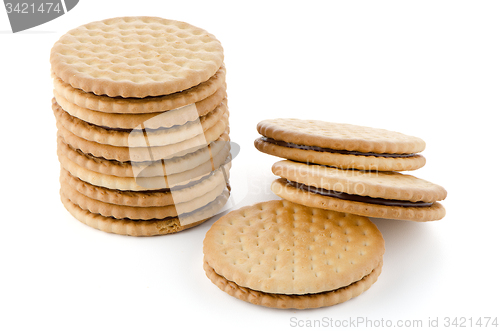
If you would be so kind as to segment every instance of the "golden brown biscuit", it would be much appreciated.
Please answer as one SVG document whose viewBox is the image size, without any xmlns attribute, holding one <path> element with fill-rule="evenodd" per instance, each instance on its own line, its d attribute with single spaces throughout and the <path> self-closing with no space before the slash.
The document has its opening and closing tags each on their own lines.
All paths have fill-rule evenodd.
<svg viewBox="0 0 500 331">
<path fill-rule="evenodd" d="M 58 133 L 68 145 L 85 153 L 96 157 L 100 157 L 109 160 L 114 160 L 124 162 L 128 161 L 137 162 L 164 160 L 184 156 L 206 147 L 212 142 L 215 141 L 228 130 L 229 123 L 227 113 L 225 113 L 220 121 L 216 122 L 213 126 L 202 133 L 192 138 L 177 143 L 166 145 L 142 147 L 137 147 L 115 146 L 103 144 L 81 138 L 77 136 L 63 126 L 62 122 L 56 122 Z"/>
<path fill-rule="evenodd" d="M 92 124 L 108 128 L 123 129 L 134 129 L 140 127 L 148 129 L 170 128 L 177 125 L 182 125 L 188 122 L 197 120 L 200 116 L 204 116 L 219 106 L 227 97 L 225 86 L 223 86 L 212 95 L 202 100 L 195 103 L 171 110 L 153 113 L 139 114 L 131 114 L 105 113 L 84 108 L 78 106 L 69 102 L 55 91 L 53 104 L 56 103 L 64 110 L 71 115 L 84 121 Z"/>
<path fill-rule="evenodd" d="M 180 187 L 174 190 L 167 189 L 146 191 L 123 191 L 110 189 L 93 185 L 85 182 L 73 176 L 67 171 L 61 167 L 60 181 L 64 183 L 88 198 L 111 204 L 135 207 L 158 207 L 183 203 L 204 195 L 214 190 L 220 184 L 225 183 L 226 178 L 222 172 L 215 173 L 214 176 L 208 176 L 194 183 L 191 183 L 186 186 Z"/>
<path fill-rule="evenodd" d="M 263 136 L 255 141 L 255 147 L 262 152 L 287 159 L 308 163 L 319 164 L 346 169 L 355 169 L 373 171 L 394 171 L 415 170 L 425 165 L 425 158 L 419 154 L 425 147 L 425 142 L 419 138 L 391 131 L 347 124 L 331 123 L 322 121 L 289 119 L 274 119 L 258 122 L 257 131 Z"/>
<path fill-rule="evenodd" d="M 170 128 L 150 129 L 145 130 L 141 129 L 110 129 L 88 123 L 77 118 L 64 111 L 57 103 L 53 102 L 53 111 L 57 121 L 69 131 L 80 138 L 101 144 L 126 147 L 140 147 L 170 145 L 190 139 L 205 132 L 210 128 L 214 126 L 217 122 L 221 121 L 223 116 L 229 116 L 226 104 L 226 100 L 222 100 L 224 101 L 212 111 L 205 115 L 200 117 L 193 121 L 188 122 L 182 125 L 177 125 Z"/>
<path fill-rule="evenodd" d="M 125 98 L 117 97 L 113 98 L 103 95 L 96 95 L 92 93 L 87 93 L 82 90 L 73 88 L 72 86 L 64 82 L 58 77 L 53 74 L 54 86 L 55 91 L 69 102 L 83 108 L 109 113 L 135 114 L 142 113 L 154 113 L 161 112 L 178 108 L 203 100 L 214 94 L 217 90 L 223 86 L 225 82 L 226 70 L 223 64 L 214 76 L 208 80 L 187 90 L 171 94 L 156 97 L 136 98 Z"/>
<path fill-rule="evenodd" d="M 131 220 L 126 218 L 122 219 L 107 217 L 84 210 L 77 205 L 73 203 L 61 192 L 61 201 L 70 214 L 79 221 L 87 225 L 99 230 L 111 233 L 133 236 L 154 236 L 175 233 L 198 225 L 206 221 L 218 213 L 227 201 L 230 193 L 226 191 L 214 201 L 208 205 L 181 218 L 175 217 L 157 220 Z"/>
<path fill-rule="evenodd" d="M 89 211 L 93 213 L 115 218 L 126 218 L 134 220 L 140 220 L 161 219 L 186 214 L 198 209 L 208 204 L 216 199 L 223 192 L 226 187 L 226 182 L 223 180 L 211 190 L 201 196 L 195 197 L 191 200 L 163 206 L 156 206 L 140 207 L 134 206 L 113 204 L 90 198 L 80 192 L 66 182 L 61 181 L 61 192 L 70 200 L 81 208 Z"/>
<path fill-rule="evenodd" d="M 230 154 L 229 137 L 225 132 L 221 137 L 207 146 L 192 153 L 179 157 L 170 159 L 151 162 L 137 162 L 109 160 L 102 158 L 92 156 L 74 148 L 65 143 L 63 139 L 59 136 L 57 140 L 57 152 L 59 157 L 67 158 L 81 167 L 85 168 L 94 172 L 121 177 L 154 177 L 183 172 L 205 164 L 210 164 L 212 170 L 219 168 L 226 160 Z"/>
<path fill-rule="evenodd" d="M 51 51 L 50 60 L 53 72 L 65 82 L 76 88 L 99 95 L 143 98 L 149 96 L 165 95 L 188 89 L 210 79 L 223 64 L 223 49 L 218 40 L 204 30 L 193 26 L 187 23 L 155 17 L 118 17 L 85 24 L 66 33 L 54 45 Z"/>
<path fill-rule="evenodd" d="M 275 163 L 272 169 L 274 174 L 281 177 L 273 182 L 271 188 L 273 192 L 284 199 L 309 206 L 328 209 L 365 216 L 417 221 L 426 221 L 439 220 L 445 216 L 445 208 L 437 202 L 446 198 L 447 192 L 443 187 L 416 177 L 395 172 L 373 172 L 354 170 L 346 170 L 316 165 L 311 165 L 287 160 Z"/>
<path fill-rule="evenodd" d="M 334 291 L 343 288 L 347 288 L 371 274 L 381 265 L 384 252 L 384 241 L 376 226 L 365 217 L 308 207 L 283 200 L 277 200 L 260 203 L 233 211 L 215 222 L 206 235 L 203 248 L 205 260 L 209 268 L 205 267 L 208 276 L 213 280 L 218 278 L 210 276 L 210 267 L 219 276 L 235 284 L 239 287 L 271 295 L 283 295 L 287 296 L 310 295 Z M 334 299 L 331 304 L 341 302 Z M 326 301 L 319 305 L 330 304 Z"/>
</svg>

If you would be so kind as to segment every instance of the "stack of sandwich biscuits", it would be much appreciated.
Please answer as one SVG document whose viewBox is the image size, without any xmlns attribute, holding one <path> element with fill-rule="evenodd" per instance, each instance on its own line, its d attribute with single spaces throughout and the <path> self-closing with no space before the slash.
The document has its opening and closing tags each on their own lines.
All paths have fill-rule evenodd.
<svg viewBox="0 0 500 331">
<path fill-rule="evenodd" d="M 79 221 L 103 231 L 134 236 L 149 236 L 177 232 L 204 222 L 220 210 L 229 197 L 228 185 L 230 162 L 229 127 L 223 50 L 219 41 L 206 31 L 186 23 L 154 17 L 121 17 L 90 23 L 69 31 L 54 44 L 50 58 L 54 87 L 52 106 L 58 130 L 57 147 L 61 170 L 61 200 L 68 211 Z"/>
<path fill-rule="evenodd" d="M 399 173 L 399 171 L 415 170 L 425 165 L 425 159 L 420 153 L 425 149 L 425 142 L 419 138 L 387 130 L 353 125 L 293 119 L 274 119 L 260 122 L 257 128 L 262 137 L 255 141 L 256 149 L 266 153 L 288 159 L 274 164 L 272 168 L 273 173 L 280 177 L 272 183 L 272 191 L 284 199 L 309 206 L 372 217 L 417 221 L 421 222 L 439 220 L 445 216 L 445 209 L 438 201 L 445 199 L 447 194 L 446 190 L 438 185 L 411 175 Z"/>
</svg>

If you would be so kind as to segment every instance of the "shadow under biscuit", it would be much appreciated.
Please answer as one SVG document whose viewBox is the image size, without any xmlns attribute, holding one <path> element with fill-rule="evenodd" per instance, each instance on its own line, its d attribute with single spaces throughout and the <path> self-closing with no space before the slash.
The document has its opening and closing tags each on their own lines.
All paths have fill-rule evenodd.
<svg viewBox="0 0 500 331">
<path fill-rule="evenodd" d="M 411 295 L 412 299 L 404 304 L 413 305 L 416 310 L 426 305 L 429 299 L 442 285 L 441 281 L 454 275 L 444 275 L 442 271 L 447 261 L 442 244 L 435 231 L 435 227 L 440 226 L 439 224 L 428 225 L 411 221 L 406 221 L 378 218 L 370 218 L 383 235 L 386 245 L 386 252 L 384 256 L 384 277 L 378 281 L 388 285 L 389 291 L 384 291 L 384 296 L 387 296 L 385 302 L 402 301 L 409 291 L 417 291 L 421 295 Z M 405 306 L 405 310 L 410 309 L 409 306 Z"/>
</svg>

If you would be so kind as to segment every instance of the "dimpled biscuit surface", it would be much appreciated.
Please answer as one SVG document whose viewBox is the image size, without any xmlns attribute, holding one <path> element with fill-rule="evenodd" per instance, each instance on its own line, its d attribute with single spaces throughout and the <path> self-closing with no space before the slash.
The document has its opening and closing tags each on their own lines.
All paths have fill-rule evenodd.
<svg viewBox="0 0 500 331">
<path fill-rule="evenodd" d="M 273 119 L 265 120 L 258 123 L 257 128 L 258 132 L 262 135 L 276 140 L 283 141 L 300 145 L 313 146 L 338 150 L 342 150 L 377 153 L 408 154 L 422 152 L 425 148 L 425 142 L 419 138 L 388 130 L 341 123 L 333 123 L 315 120 L 305 120 L 288 118 Z"/>
<path fill-rule="evenodd" d="M 70 31 L 61 37 L 54 45 L 51 52 L 50 61 L 54 74 L 73 87 L 99 95 L 144 98 L 142 97 L 165 95 L 188 89 L 207 80 L 216 73 L 223 63 L 223 49 L 220 43 L 215 37 L 204 30 L 183 22 L 153 17 L 120 17 L 86 24 Z"/>
<path fill-rule="evenodd" d="M 303 206 L 283 200 L 275 200 L 248 206 L 232 212 L 220 218 L 207 233 L 204 242 L 204 257 L 209 266 L 219 275 L 239 286 L 266 293 L 295 294 L 317 293 L 334 290 L 354 283 L 372 272 L 382 261 L 384 250 L 384 241 L 378 229 L 368 218 L 342 213 Z"/>
</svg>

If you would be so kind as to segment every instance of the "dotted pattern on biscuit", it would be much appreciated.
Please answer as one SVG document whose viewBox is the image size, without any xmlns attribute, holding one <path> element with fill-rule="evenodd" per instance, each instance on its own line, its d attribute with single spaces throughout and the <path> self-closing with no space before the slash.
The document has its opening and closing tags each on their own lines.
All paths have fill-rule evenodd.
<svg viewBox="0 0 500 331">
<path fill-rule="evenodd" d="M 304 120 L 285 118 L 265 120 L 258 123 L 257 128 L 258 132 L 264 136 L 272 138 L 276 140 L 288 142 L 300 145 L 313 146 L 333 149 L 364 152 L 385 153 L 404 154 L 419 153 L 425 149 L 425 143 L 422 139 L 393 131 L 349 124 L 335 123 L 313 120 Z"/>
<path fill-rule="evenodd" d="M 201 29 L 187 23 L 155 17 L 119 17 L 83 25 L 66 33 L 54 45 L 51 52 L 50 60 L 53 72 L 65 82 L 76 88 L 99 95 L 143 98 L 149 96 L 166 95 L 187 89 L 206 81 L 214 75 L 223 62 L 223 49 L 219 41 L 212 35 Z"/>
<path fill-rule="evenodd" d="M 304 294 L 335 290 L 359 280 L 368 274 L 381 262 L 384 251 L 384 240 L 376 227 L 369 219 L 359 216 L 303 206 L 284 200 L 275 200 L 248 206 L 232 212 L 219 219 L 206 234 L 203 251 L 206 260 L 216 273 L 240 286 L 268 293 L 291 294 Z"/>
</svg>

